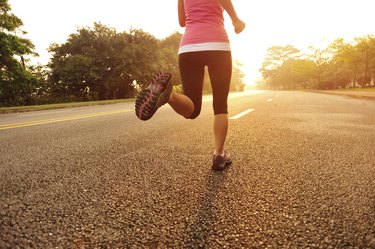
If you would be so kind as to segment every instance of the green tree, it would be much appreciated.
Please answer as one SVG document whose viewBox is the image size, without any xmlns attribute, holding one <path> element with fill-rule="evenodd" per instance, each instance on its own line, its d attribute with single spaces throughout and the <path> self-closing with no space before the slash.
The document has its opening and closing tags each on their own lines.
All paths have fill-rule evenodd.
<svg viewBox="0 0 375 249">
<path fill-rule="evenodd" d="M 234 59 L 233 64 L 232 76 L 231 80 L 230 91 L 243 91 L 245 86 L 244 82 L 243 81 L 243 75 L 244 75 L 241 69 L 243 66 L 243 64 L 239 61 Z"/>
<path fill-rule="evenodd" d="M 324 49 L 316 49 L 312 47 L 310 48 L 313 52 L 313 55 L 309 57 L 314 61 L 317 67 L 316 72 L 316 79 L 312 87 L 316 89 L 331 89 L 344 88 L 348 85 L 351 80 L 351 74 L 348 69 L 349 65 L 349 60 L 347 56 L 349 47 L 344 43 L 343 39 L 337 39 L 326 48 Z"/>
<path fill-rule="evenodd" d="M 360 63 L 360 58 L 355 48 L 352 44 L 345 43 L 343 39 L 341 38 L 336 40 L 328 46 L 330 50 L 333 55 L 332 62 L 334 65 L 334 67 L 336 79 L 345 79 L 346 85 L 352 82 L 354 88 L 361 70 L 360 68 L 361 61 Z"/>
<path fill-rule="evenodd" d="M 182 35 L 181 33 L 177 32 L 175 32 L 161 41 L 160 43 L 162 56 L 161 57 L 162 62 L 161 63 L 164 67 L 160 69 L 167 71 L 171 73 L 174 84 L 181 84 L 181 80 L 179 72 L 178 59 L 178 51 L 180 42 Z"/>
<path fill-rule="evenodd" d="M 136 93 L 136 89 L 145 86 L 153 73 L 157 70 L 160 63 L 160 54 L 158 40 L 151 35 L 141 30 L 132 30 L 128 33 L 118 33 L 113 29 L 98 23 L 94 23 L 94 28 L 80 28 L 77 33 L 70 35 L 67 42 L 61 45 L 54 44 L 49 48 L 53 55 L 49 65 L 51 72 L 49 80 L 55 95 L 59 95 L 65 99 L 81 100 L 94 99 L 111 99 L 128 97 L 132 97 Z"/>
<path fill-rule="evenodd" d="M 126 86 L 129 86 L 126 96 L 134 96 L 140 88 L 142 88 L 148 85 L 150 79 L 156 72 L 161 70 L 165 67 L 161 58 L 162 57 L 159 40 L 158 40 L 152 35 L 148 33 L 141 30 L 131 30 L 129 34 L 123 34 L 128 37 L 128 41 L 131 45 L 124 48 L 122 52 L 121 58 L 123 59 L 122 63 L 125 73 L 127 80 L 128 78 Z"/>
<path fill-rule="evenodd" d="M 268 82 L 271 88 L 278 88 L 282 87 L 280 81 L 279 83 L 276 79 L 278 73 L 278 69 L 289 59 L 297 59 L 299 56 L 300 50 L 291 45 L 287 45 L 285 46 L 273 46 L 268 49 L 261 69 L 260 70 L 264 79 L 268 79 Z"/>
<path fill-rule="evenodd" d="M 317 48 L 312 47 L 314 46 L 310 46 L 309 48 L 312 52 L 313 53 L 307 57 L 314 62 L 316 66 L 315 75 L 315 81 L 311 82 L 311 83 L 308 88 L 316 89 L 321 82 L 325 82 L 327 79 L 325 78 L 332 76 L 331 74 L 327 74 L 328 69 L 328 65 L 329 65 L 333 55 L 331 54 L 327 48 L 323 49 Z"/>
<path fill-rule="evenodd" d="M 33 54 L 34 45 L 32 44 L 30 40 L 22 38 L 16 35 L 17 31 L 23 34 L 27 34 L 19 29 L 23 25 L 22 20 L 10 12 L 11 8 L 7 0 L 0 0 L 0 106 L 4 106 L 30 104 L 34 104 L 33 93 L 38 85 L 38 80 L 28 69 L 25 62 L 24 56 Z"/>
<path fill-rule="evenodd" d="M 370 64 L 369 69 L 370 67 L 370 72 L 372 80 L 373 82 L 375 79 L 375 37 L 371 37 L 370 44 Z"/>
<path fill-rule="evenodd" d="M 287 82 L 286 87 L 287 89 L 310 88 L 312 86 L 316 76 L 317 67 L 315 63 L 313 61 L 306 59 L 291 59 L 293 60 L 288 60 L 290 61 L 288 70 L 289 72 L 289 78 Z"/>
<path fill-rule="evenodd" d="M 356 54 L 360 70 L 360 75 L 358 78 L 359 84 L 363 87 L 370 83 L 370 82 L 372 78 L 372 72 L 371 67 L 372 62 L 371 57 L 375 57 L 374 50 L 375 49 L 371 47 L 373 44 L 375 39 L 373 35 L 368 35 L 363 37 L 359 37 L 355 39 L 356 44 L 355 46 Z"/>
<path fill-rule="evenodd" d="M 269 87 L 287 89 L 303 88 L 322 89 L 328 89 L 345 88 L 349 86 L 356 87 L 358 83 L 362 87 L 368 86 L 374 80 L 375 70 L 375 39 L 373 35 L 367 35 L 367 36 L 355 38 L 353 43 L 347 43 L 341 38 L 334 40 L 326 49 L 318 49 L 310 46 L 312 53 L 308 55 L 299 55 L 298 50 L 290 46 L 282 47 L 278 46 L 274 46 L 268 49 L 268 53 L 260 70 L 263 74 L 265 85 Z"/>
</svg>

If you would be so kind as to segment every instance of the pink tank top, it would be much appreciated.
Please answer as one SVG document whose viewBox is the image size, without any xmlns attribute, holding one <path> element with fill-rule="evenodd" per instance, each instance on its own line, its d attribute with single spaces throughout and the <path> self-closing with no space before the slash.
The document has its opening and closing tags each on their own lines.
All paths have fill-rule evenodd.
<svg viewBox="0 0 375 249">
<path fill-rule="evenodd" d="M 184 52 L 207 50 L 230 50 L 228 35 L 225 29 L 224 24 L 223 9 L 217 0 L 184 0 L 186 19 L 186 23 L 185 32 L 181 40 L 179 53 Z"/>
</svg>

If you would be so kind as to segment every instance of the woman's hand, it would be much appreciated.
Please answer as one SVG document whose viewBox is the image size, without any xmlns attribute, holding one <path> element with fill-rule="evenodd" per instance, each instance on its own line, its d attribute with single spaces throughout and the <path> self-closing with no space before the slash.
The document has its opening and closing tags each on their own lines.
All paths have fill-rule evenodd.
<svg viewBox="0 0 375 249">
<path fill-rule="evenodd" d="M 241 33 L 244 29 L 245 27 L 245 23 L 241 20 L 238 17 L 234 7 L 231 0 L 219 0 L 219 4 L 224 8 L 229 15 L 232 20 L 232 23 L 234 27 L 235 31 L 236 35 L 237 34 Z"/>
<path fill-rule="evenodd" d="M 232 23 L 234 27 L 236 35 L 237 34 L 241 33 L 245 28 L 246 24 L 241 20 L 238 17 L 236 20 L 235 18 L 232 22 Z"/>
</svg>

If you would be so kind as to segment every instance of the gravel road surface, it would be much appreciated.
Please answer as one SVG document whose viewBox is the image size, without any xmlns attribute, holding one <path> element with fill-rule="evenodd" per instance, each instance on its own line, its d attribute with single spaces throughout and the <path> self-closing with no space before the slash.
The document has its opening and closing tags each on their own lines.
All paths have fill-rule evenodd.
<svg viewBox="0 0 375 249">
<path fill-rule="evenodd" d="M 264 91 L 232 95 L 229 102 L 230 117 L 246 112 L 239 118 L 230 120 L 227 148 L 233 159 L 233 165 L 227 171 L 219 173 L 210 171 L 213 147 L 211 100 L 206 100 L 200 117 L 195 120 L 187 120 L 174 114 L 168 106 L 161 108 L 151 120 L 144 122 L 135 119 L 132 102 L 105 106 L 46 111 L 33 113 L 0 115 L 0 248 L 375 248 L 375 101 L 309 92 L 292 92 Z"/>
</svg>

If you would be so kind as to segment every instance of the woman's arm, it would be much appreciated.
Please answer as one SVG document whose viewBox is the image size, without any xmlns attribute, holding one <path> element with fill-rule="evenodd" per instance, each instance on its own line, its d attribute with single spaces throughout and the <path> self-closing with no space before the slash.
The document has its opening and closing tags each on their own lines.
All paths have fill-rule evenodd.
<svg viewBox="0 0 375 249">
<path fill-rule="evenodd" d="M 236 19 L 238 19 L 238 17 L 235 10 L 231 0 L 219 0 L 220 5 L 224 8 L 230 17 L 231 17 L 232 21 Z"/>
<path fill-rule="evenodd" d="M 185 27 L 186 23 L 186 18 L 184 4 L 184 0 L 178 0 L 178 13 L 179 23 L 181 27 Z"/>
<path fill-rule="evenodd" d="M 242 32 L 245 27 L 245 23 L 241 20 L 238 17 L 234 7 L 231 0 L 218 0 L 221 5 L 226 11 L 231 18 L 232 22 L 233 25 L 237 34 L 241 32 Z"/>
</svg>

